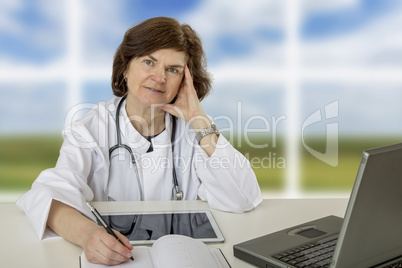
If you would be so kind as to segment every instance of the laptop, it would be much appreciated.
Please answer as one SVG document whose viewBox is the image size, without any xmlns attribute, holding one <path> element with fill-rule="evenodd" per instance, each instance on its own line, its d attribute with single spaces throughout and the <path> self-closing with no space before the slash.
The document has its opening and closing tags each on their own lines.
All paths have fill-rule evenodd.
<svg viewBox="0 0 402 268">
<path fill-rule="evenodd" d="M 269 268 L 290 267 L 298 267 L 315 268 L 319 267 L 342 268 L 395 267 L 402 267 L 402 143 L 364 151 L 345 215 L 344 219 L 334 216 L 330 216 L 312 221 L 234 245 L 234 256 L 259 267 Z"/>
</svg>

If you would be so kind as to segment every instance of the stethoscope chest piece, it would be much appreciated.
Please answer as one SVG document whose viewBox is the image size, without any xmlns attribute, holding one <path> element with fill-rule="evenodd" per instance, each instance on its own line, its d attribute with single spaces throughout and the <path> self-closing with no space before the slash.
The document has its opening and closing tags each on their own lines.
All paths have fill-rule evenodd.
<svg viewBox="0 0 402 268">
<path fill-rule="evenodd" d="M 173 198 L 171 199 L 178 200 L 183 200 L 183 192 L 179 190 L 178 185 L 175 185 L 173 188 Z"/>
</svg>

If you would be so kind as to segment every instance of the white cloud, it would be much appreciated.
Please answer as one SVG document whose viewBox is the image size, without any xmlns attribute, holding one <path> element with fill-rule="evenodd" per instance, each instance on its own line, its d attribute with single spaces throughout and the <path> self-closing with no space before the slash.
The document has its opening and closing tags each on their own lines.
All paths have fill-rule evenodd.
<svg viewBox="0 0 402 268">
<path fill-rule="evenodd" d="M 307 12 L 324 12 L 329 11 L 331 12 L 347 8 L 352 8 L 358 6 L 361 1 L 359 0 L 339 0 L 333 1 L 311 0 L 304 0 L 302 6 L 303 6 L 303 10 Z"/>
<path fill-rule="evenodd" d="M 18 49 L 22 49 L 24 47 L 26 51 L 19 53 L 19 51 L 15 51 L 13 45 L 9 45 L 7 49 L 2 51 L 2 56 L 17 61 L 40 61 L 39 57 L 43 56 L 56 55 L 58 51 L 63 50 L 63 46 L 65 39 L 65 25 L 64 23 L 65 19 L 64 10 L 61 5 L 62 1 L 42 0 L 36 0 L 31 2 L 20 0 L 5 0 L 0 2 L 0 33 L 13 36 L 12 40 L 16 40 Z M 24 59 L 19 54 L 28 55 L 30 59 Z M 26 13 L 27 17 L 23 17 Z"/>
<path fill-rule="evenodd" d="M 90 0 L 88 1 L 80 1 L 82 9 L 82 20 L 81 37 L 83 53 L 82 59 L 84 64 L 91 67 L 102 66 L 105 68 L 111 66 L 112 64 L 114 54 L 124 35 L 129 26 L 124 20 L 123 16 L 124 12 L 124 6 L 121 5 L 122 1 L 102 1 L 102 5 L 96 0 Z"/>
<path fill-rule="evenodd" d="M 246 32 L 261 26 L 267 26 L 275 28 L 279 28 L 283 26 L 283 15 L 284 9 L 283 1 L 278 0 L 270 1 L 261 0 L 241 1 L 221 0 L 223 1 L 205 0 L 192 12 L 187 13 L 183 18 L 183 20 L 191 25 L 196 25 L 196 29 L 202 36 L 211 37 L 222 33 L 223 32 Z"/>
<path fill-rule="evenodd" d="M 303 62 L 309 65 L 331 65 L 335 66 L 340 65 L 348 66 L 352 65 L 356 67 L 371 67 L 385 64 L 392 65 L 396 64 L 402 67 L 402 8 L 389 13 L 387 16 L 382 16 L 359 29 L 344 34 L 340 34 L 330 38 L 324 39 L 324 38 L 312 40 L 302 43 Z"/>
<path fill-rule="evenodd" d="M 66 33 L 68 25 L 67 26 L 67 21 L 66 4 L 68 0 L 59 1 L 47 0 L 36 0 L 36 6 L 40 15 L 42 19 L 46 21 L 46 27 L 40 28 L 35 28 L 33 32 L 27 30 L 25 34 L 28 34 L 28 38 L 37 46 L 44 50 L 48 49 L 57 50 L 65 50 L 65 45 L 67 42 Z"/>
<path fill-rule="evenodd" d="M 402 106 L 399 104 L 402 97 L 402 93 L 397 85 L 389 83 L 363 83 L 349 84 L 340 82 L 336 84 L 327 84 L 323 83 L 311 84 L 302 91 L 301 97 L 302 107 L 301 116 L 301 120 L 305 119 L 314 112 L 319 109 L 323 112 L 325 106 L 335 101 L 339 101 L 339 117 L 331 120 L 331 122 L 338 122 L 340 134 L 362 134 L 366 135 L 381 134 L 393 134 L 402 132 L 402 125 L 399 120 L 402 114 Z M 325 119 L 324 121 L 311 128 L 319 128 L 325 131 Z M 324 114 L 322 114 L 324 120 L 325 118 Z"/>
<path fill-rule="evenodd" d="M 65 89 L 65 84 L 58 82 L 49 82 L 37 83 L 21 79 L 17 82 L 0 84 L 1 99 L 0 112 L 0 122 L 1 126 L 0 130 L 0 134 L 21 132 L 25 133 L 61 130 L 63 126 L 64 116 L 67 111 L 64 101 L 66 92 Z"/>
<path fill-rule="evenodd" d="M 198 7 L 184 16 L 181 21 L 189 24 L 199 33 L 203 41 L 206 51 L 216 51 L 220 37 L 224 35 L 232 35 L 247 42 L 254 49 L 242 57 L 238 57 L 225 58 L 225 62 L 219 64 L 236 65 L 240 65 L 247 68 L 253 68 L 253 65 L 275 65 L 283 61 L 283 57 L 281 44 L 265 42 L 264 43 L 253 35 L 257 29 L 267 28 L 272 30 L 283 31 L 284 25 L 284 6 L 283 1 L 278 0 L 272 1 L 259 0 L 247 1 L 238 1 L 234 2 L 229 0 L 220 1 L 208 0 L 202 2 Z"/>
<path fill-rule="evenodd" d="M 22 32 L 23 31 L 23 27 L 20 22 L 19 20 L 14 17 L 14 14 L 19 11 L 23 8 L 23 5 L 22 0 L 4 0 L 0 1 L 0 32 L 3 32 L 17 34 Z"/>
</svg>

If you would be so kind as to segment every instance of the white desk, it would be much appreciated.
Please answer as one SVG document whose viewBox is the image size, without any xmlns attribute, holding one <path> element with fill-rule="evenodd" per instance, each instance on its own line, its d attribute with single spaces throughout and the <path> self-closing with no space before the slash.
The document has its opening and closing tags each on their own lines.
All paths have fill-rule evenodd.
<svg viewBox="0 0 402 268">
<path fill-rule="evenodd" d="M 227 213 L 215 210 L 211 210 L 225 238 L 225 243 L 208 244 L 211 246 L 220 248 L 233 268 L 254 267 L 234 257 L 233 252 L 233 245 L 250 239 L 325 216 L 329 215 L 344 216 L 348 199 L 267 199 L 257 208 L 249 212 L 242 214 Z M 1 219 L 0 224 L 1 239 L 0 250 L 0 266 L 4 267 L 61 268 L 66 267 L 70 268 L 79 267 L 79 257 L 82 253 L 82 249 L 60 238 L 42 241 L 37 238 L 24 213 L 14 204 L 0 204 Z M 186 210 L 209 209 L 208 203 L 200 201 L 150 201 L 146 202 L 134 202 L 120 203 L 116 202 L 102 203 L 94 203 L 100 212 L 111 211 L 121 212 L 128 211 Z"/>
</svg>

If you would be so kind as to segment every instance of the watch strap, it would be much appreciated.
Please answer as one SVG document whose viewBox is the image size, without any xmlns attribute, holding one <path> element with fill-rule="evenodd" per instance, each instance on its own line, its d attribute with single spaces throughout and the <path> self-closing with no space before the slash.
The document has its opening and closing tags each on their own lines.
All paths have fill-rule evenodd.
<svg viewBox="0 0 402 268">
<path fill-rule="evenodd" d="M 219 135 L 220 133 L 216 125 L 215 124 L 211 124 L 209 127 L 202 129 L 198 132 L 196 134 L 196 138 L 199 145 L 201 140 L 201 139 L 206 136 L 212 134 L 214 134 Z"/>
</svg>

